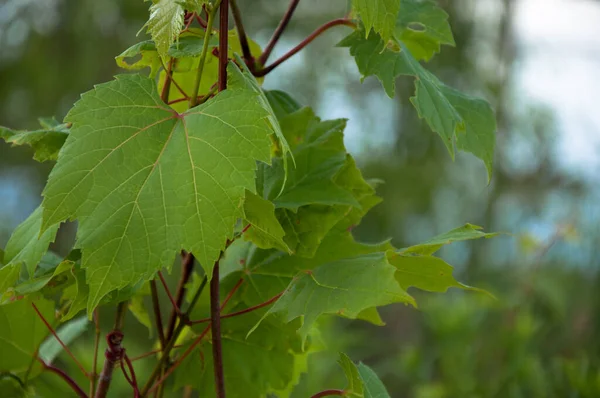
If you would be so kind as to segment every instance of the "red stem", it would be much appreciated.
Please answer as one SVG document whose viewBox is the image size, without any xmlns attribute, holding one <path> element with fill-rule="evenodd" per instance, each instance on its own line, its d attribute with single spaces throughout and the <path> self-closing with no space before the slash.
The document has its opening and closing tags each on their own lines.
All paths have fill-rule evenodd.
<svg viewBox="0 0 600 398">
<path fill-rule="evenodd" d="M 222 351 L 222 341 L 220 315 L 220 291 L 219 262 L 217 261 L 214 265 L 212 277 L 210 284 L 210 306 L 212 330 L 212 342 L 213 362 L 215 382 L 215 389 L 217 398 L 225 398 L 225 390 L 223 366 Z"/>
<path fill-rule="evenodd" d="M 251 312 L 269 305 L 274 302 L 282 296 L 283 292 L 262 303 L 236 312 L 221 316 L 221 319 L 224 319 L 241 315 Z M 191 321 L 189 324 L 191 325 L 203 323 L 211 321 L 209 317 L 195 321 Z"/>
<path fill-rule="evenodd" d="M 156 284 L 156 282 L 153 278 L 151 281 L 150 279 L 151 296 L 155 323 L 158 333 L 159 340 L 161 345 L 161 348 L 164 349 L 166 342 L 163 327 L 162 315 L 160 305 L 158 294 L 158 290 Z"/>
<path fill-rule="evenodd" d="M 175 61 L 175 58 L 171 58 L 165 71 L 166 74 L 165 78 L 165 82 L 161 93 L 161 98 L 163 102 L 167 103 L 169 97 L 170 87 L 172 79 L 172 68 Z M 163 66 L 164 68 L 164 63 Z"/>
<path fill-rule="evenodd" d="M 346 392 L 343 390 L 335 389 L 331 389 L 329 390 L 325 390 L 318 393 L 310 397 L 313 398 L 320 398 L 330 396 L 344 396 Z"/>
<path fill-rule="evenodd" d="M 121 368 L 124 376 L 128 382 L 132 387 L 134 391 L 134 398 L 139 398 L 139 387 L 137 381 L 136 375 L 131 361 L 124 352 L 121 358 Z M 125 362 L 129 371 L 131 375 L 130 377 L 125 370 L 125 368 L 122 363 Z"/>
<path fill-rule="evenodd" d="M 333 20 L 326 23 L 318 28 L 300 43 L 281 57 L 268 66 L 255 72 L 254 75 L 258 77 L 264 76 L 270 72 L 282 63 L 284 62 L 300 51 L 309 44 L 317 37 L 321 34 L 334 26 L 343 25 L 355 28 L 356 24 L 350 20 L 343 18 Z"/>
<path fill-rule="evenodd" d="M 182 272 L 177 286 L 174 309 L 171 313 L 167 329 L 166 340 L 164 341 L 169 341 L 173 334 L 177 318 L 181 313 L 180 309 L 182 306 L 186 291 L 185 287 L 189 280 L 192 274 L 194 265 L 194 256 L 190 253 L 182 252 Z"/>
<path fill-rule="evenodd" d="M 83 391 L 71 377 L 63 371 L 53 366 L 47 364 L 43 361 L 38 358 L 37 359 L 41 364 L 44 369 L 45 370 L 56 374 L 63 379 L 80 398 L 88 398 L 87 394 Z"/>
<path fill-rule="evenodd" d="M 219 33 L 219 58 L 218 81 L 218 91 L 222 91 L 226 89 L 227 85 L 227 75 L 228 53 L 228 24 L 229 4 L 229 0 L 222 0 L 220 6 Z"/>
<path fill-rule="evenodd" d="M 165 279 L 160 270 L 158 274 L 160 280 L 163 286 L 172 305 L 173 309 L 173 310 L 177 315 L 181 315 L 181 311 L 177 305 L 175 300 L 172 295 L 169 289 Z"/>
<path fill-rule="evenodd" d="M 266 64 L 266 62 L 272 51 L 292 17 L 293 14 L 300 0 L 291 0 L 287 10 L 273 34 L 266 47 L 259 59 L 259 62 L 261 66 Z"/>
<path fill-rule="evenodd" d="M 241 49 L 242 49 L 243 58 L 246 64 L 251 71 L 254 70 L 254 59 L 250 51 L 249 45 L 247 37 L 243 23 L 241 13 L 237 5 L 237 0 L 230 0 L 230 5 L 236 28 L 237 31 Z"/>
<path fill-rule="evenodd" d="M 78 361 L 74 355 L 69 349 L 63 342 L 54 330 L 41 313 L 33 301 L 31 304 L 38 316 L 42 321 L 50 332 L 59 343 L 61 346 L 73 360 L 86 377 L 86 378 L 90 378 L 90 375 L 86 371 L 79 361 Z"/>
</svg>

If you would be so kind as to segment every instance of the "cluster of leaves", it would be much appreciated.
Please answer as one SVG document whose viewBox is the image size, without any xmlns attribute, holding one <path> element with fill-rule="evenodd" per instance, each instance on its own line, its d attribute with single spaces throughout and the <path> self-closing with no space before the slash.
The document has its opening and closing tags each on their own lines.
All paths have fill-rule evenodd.
<svg viewBox="0 0 600 398">
<path fill-rule="evenodd" d="M 301 106 L 289 95 L 279 91 L 264 91 L 238 55 L 237 33 L 230 34 L 227 90 L 215 94 L 218 61 L 206 51 L 219 45 L 210 31 L 184 26 L 184 11 L 216 6 L 203 0 L 190 3 L 160 0 L 153 2 L 147 27 L 153 39 L 139 43 L 117 56 L 117 64 L 132 71 L 150 67 L 150 77 L 139 74 L 120 75 L 82 95 L 65 118 L 65 124 L 42 121 L 43 130 L 28 132 L 0 129 L 1 136 L 11 143 L 31 145 L 37 160 L 57 160 L 43 194 L 43 203 L 14 231 L 1 260 L 0 350 L 16 354 L 4 356 L 0 370 L 31 379 L 37 354 L 47 363 L 51 358 L 39 347 L 46 335 L 43 322 L 29 309 L 34 301 L 45 319 L 60 325 L 86 309 L 89 317 L 97 307 L 130 300 L 130 309 L 141 322 L 152 328 L 142 297 L 149 294 L 148 283 L 183 250 L 192 253 L 202 267 L 188 291 L 196 291 L 204 275 L 210 278 L 214 264 L 220 260 L 223 297 L 237 285 L 241 287 L 230 300 L 228 310 L 244 314 L 223 320 L 222 329 L 225 382 L 232 396 L 262 397 L 269 393 L 288 394 L 306 367 L 306 356 L 318 349 L 318 318 L 328 314 L 383 324 L 376 307 L 397 303 L 416 305 L 408 287 L 442 293 L 450 287 L 473 289 L 454 280 L 451 266 L 433 254 L 444 245 L 457 241 L 494 236 L 468 224 L 415 246 L 397 250 L 389 241 L 367 245 L 354 240 L 351 230 L 380 199 L 375 195 L 376 181 L 365 181 L 343 144 L 344 120 L 320 120 L 310 108 Z M 489 104 L 446 86 L 418 63 L 431 58 L 443 44 L 454 44 L 446 14 L 433 3 L 410 0 L 353 1 L 357 29 L 339 44 L 349 48 L 363 76 L 376 75 L 392 97 L 395 78 L 399 75 L 415 76 L 416 93 L 412 100 L 419 113 L 441 137 L 453 155 L 455 146 L 480 157 L 491 171 L 495 124 Z M 214 393 L 210 347 L 191 347 L 189 338 L 202 333 L 196 324 L 181 337 L 182 344 L 201 353 L 187 357 L 175 376 L 175 387 L 192 386 L 208 397 Z M 386 396 L 385 390 L 368 367 L 354 364 L 342 354 L 340 363 L 350 382 L 343 394 L 360 397 Z M 77 238 L 73 251 L 64 260 L 48 251 L 62 222 L 78 220 Z M 195 319 L 208 316 L 205 296 L 192 313 Z M 197 92 L 203 97 L 199 106 L 187 100 Z M 250 50 L 256 54 L 261 49 L 251 41 Z M 32 335 L 19 334 L 22 329 L 33 331 Z M 55 317 L 55 302 L 61 305 Z"/>
</svg>

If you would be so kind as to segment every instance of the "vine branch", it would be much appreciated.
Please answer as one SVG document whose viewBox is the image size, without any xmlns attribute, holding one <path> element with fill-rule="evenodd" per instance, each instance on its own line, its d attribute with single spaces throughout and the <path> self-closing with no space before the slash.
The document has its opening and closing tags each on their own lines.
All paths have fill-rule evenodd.
<svg viewBox="0 0 600 398">
<path fill-rule="evenodd" d="M 161 311 L 157 288 L 155 279 L 151 279 L 150 282 L 152 305 L 154 314 L 155 326 L 156 326 L 160 344 L 161 344 L 161 349 L 165 349 L 166 341 L 163 328 L 163 324 Z"/>
<path fill-rule="evenodd" d="M 166 340 L 171 338 L 175 328 L 177 317 L 181 315 L 180 309 L 182 306 L 186 291 L 186 286 L 192 274 L 195 262 L 194 257 L 191 253 L 182 252 L 182 272 L 177 286 L 176 295 L 174 302 L 174 307 L 171 313 L 167 329 Z"/>
<path fill-rule="evenodd" d="M 356 24 L 351 20 L 344 18 L 340 18 L 328 22 L 318 28 L 300 43 L 270 65 L 258 70 L 254 74 L 255 76 L 260 77 L 264 76 L 269 73 L 278 66 L 300 51 L 313 41 L 317 37 L 329 29 L 335 26 L 343 25 L 356 28 Z"/>
<path fill-rule="evenodd" d="M 193 88 L 193 91 L 189 101 L 189 109 L 197 105 L 197 99 L 202 76 L 206 59 L 208 53 L 208 49 L 214 21 L 215 16 L 218 5 L 218 0 L 216 5 L 208 13 L 208 18 L 203 44 L 202 51 L 200 57 L 199 64 Z"/>
<path fill-rule="evenodd" d="M 260 304 L 232 313 L 225 315 L 221 315 L 220 319 L 225 319 L 245 314 L 267 306 L 273 303 L 283 295 L 283 291 L 275 296 L 268 300 Z M 211 321 L 211 318 L 205 318 L 195 321 L 190 321 L 189 324 L 191 325 L 203 323 Z"/>
<path fill-rule="evenodd" d="M 291 0 L 289 6 L 269 41 L 265 49 L 259 58 L 259 63 L 261 66 L 266 64 L 267 60 L 276 44 L 280 38 L 283 32 L 291 19 L 294 12 L 300 0 Z"/>
<path fill-rule="evenodd" d="M 124 320 L 127 308 L 127 301 L 118 304 L 113 331 L 107 334 L 106 338 L 108 346 L 105 352 L 105 360 L 102 372 L 99 377 L 98 384 L 96 391 L 95 398 L 106 398 L 112 380 L 112 376 L 115 365 L 121 361 L 124 354 L 124 350 L 121 344 L 124 337 L 122 332 Z"/>
<path fill-rule="evenodd" d="M 98 376 L 97 371 L 97 367 L 99 348 L 100 339 L 101 331 L 100 327 L 99 310 L 100 309 L 96 308 L 93 314 L 95 327 L 94 346 L 94 350 L 92 366 L 92 371 L 90 377 L 90 383 L 89 396 L 92 397 L 95 395 L 96 387 L 96 381 Z"/>
<path fill-rule="evenodd" d="M 242 19 L 241 13 L 237 4 L 237 0 L 230 0 L 230 5 L 236 28 L 237 31 L 241 49 L 242 49 L 243 58 L 251 72 L 255 69 L 254 61 L 255 61 L 250 51 L 247 35 L 243 24 Z"/>
<path fill-rule="evenodd" d="M 344 396 L 346 393 L 346 391 L 337 389 L 332 389 L 328 390 L 325 390 L 318 393 L 310 397 L 313 398 L 320 398 L 330 396 Z"/>
<path fill-rule="evenodd" d="M 42 359 L 36 358 L 40 363 L 45 371 L 48 371 L 57 375 L 63 379 L 80 398 L 89 398 L 86 394 L 77 384 L 70 376 L 60 369 L 45 363 Z"/>
</svg>

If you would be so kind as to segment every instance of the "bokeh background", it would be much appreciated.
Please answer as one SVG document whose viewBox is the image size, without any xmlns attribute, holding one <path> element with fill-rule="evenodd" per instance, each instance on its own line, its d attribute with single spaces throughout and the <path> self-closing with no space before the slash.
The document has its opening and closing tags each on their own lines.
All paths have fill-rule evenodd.
<svg viewBox="0 0 600 398">
<path fill-rule="evenodd" d="M 343 388 L 343 375 L 336 365 L 337 351 L 347 352 L 354 361 L 363 360 L 380 374 L 393 397 L 437 398 L 468 397 L 600 397 L 600 211 L 600 113 L 595 93 L 600 91 L 600 2 L 591 0 L 444 0 L 439 2 L 450 15 L 457 47 L 447 47 L 426 66 L 445 82 L 469 93 L 485 97 L 496 109 L 499 126 L 493 179 L 488 185 L 484 165 L 469 155 L 459 154 L 453 163 L 439 138 L 420 120 L 408 100 L 413 90 L 412 78 L 398 80 L 396 99 L 388 99 L 374 77 L 360 83 L 360 76 L 346 49 L 332 48 L 347 32 L 345 28 L 333 29 L 267 77 L 265 87 L 293 92 L 300 103 L 312 106 L 322 118 L 349 118 L 345 144 L 356 158 L 366 177 L 384 179 L 378 191 L 385 201 L 368 215 L 355 234 L 368 243 L 391 237 L 396 247 L 404 247 L 468 222 L 483 226 L 486 230 L 512 233 L 492 240 L 462 243 L 443 249 L 441 256 L 456 267 L 455 275 L 463 282 L 490 290 L 497 298 L 451 290 L 447 295 L 418 294 L 419 311 L 401 305 L 386 307 L 382 314 L 388 326 L 381 328 L 358 322 L 331 321 L 323 337 L 331 351 L 315 354 L 295 396 L 306 397 L 322 388 Z M 113 57 L 144 37 L 135 37 L 147 18 L 148 2 L 114 0 L 0 0 L 0 125 L 16 128 L 36 128 L 38 116 L 56 116 L 60 121 L 81 93 L 119 73 Z M 5 245 L 12 231 L 41 201 L 40 194 L 52 164 L 33 162 L 28 148 L 12 148 L 0 141 L 0 247 Z M 323 22 L 345 15 L 349 7 L 345 0 L 303 0 L 272 58 L 284 53 Z M 248 33 L 260 44 L 265 45 L 288 4 L 283 0 L 239 0 Z M 130 351 L 143 352 L 147 331 L 132 318 L 127 321 L 139 337 L 126 342 Z M 64 226 L 53 249 L 64 254 L 73 240 L 74 225 Z M 64 388 L 50 376 L 45 381 L 49 397 Z M 75 350 L 86 359 L 90 346 L 80 342 Z M 118 397 L 122 380 L 117 382 L 113 395 Z"/>
</svg>

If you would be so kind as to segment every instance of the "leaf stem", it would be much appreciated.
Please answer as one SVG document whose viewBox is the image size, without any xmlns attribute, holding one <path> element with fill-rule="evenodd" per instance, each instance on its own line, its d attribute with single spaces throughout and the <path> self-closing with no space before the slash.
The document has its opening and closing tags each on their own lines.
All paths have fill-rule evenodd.
<svg viewBox="0 0 600 398">
<path fill-rule="evenodd" d="M 229 4 L 229 0 L 222 0 L 220 4 L 219 37 L 218 82 L 218 92 L 225 90 L 227 86 L 227 75 L 228 53 L 228 26 Z"/>
<path fill-rule="evenodd" d="M 331 389 L 329 390 L 325 390 L 318 393 L 310 397 L 313 398 L 320 398 L 330 396 L 343 396 L 347 393 L 343 390 L 335 389 Z"/>
<path fill-rule="evenodd" d="M 274 32 L 265 49 L 259 58 L 259 63 L 261 67 L 266 64 L 267 60 L 276 44 L 280 38 L 283 32 L 291 19 L 294 12 L 300 0 L 291 0 L 289 6 L 279 24 Z"/>
<path fill-rule="evenodd" d="M 212 33 L 212 29 L 216 12 L 218 6 L 219 0 L 217 3 L 208 13 L 208 19 L 204 39 L 202 51 L 200 57 L 199 64 L 196 77 L 193 88 L 193 91 L 189 101 L 189 109 L 197 105 L 197 99 L 202 76 L 205 62 L 207 57 L 209 44 Z"/>
<path fill-rule="evenodd" d="M 158 275 L 162 285 L 172 305 L 173 309 L 173 313 L 174 313 L 179 316 L 181 316 L 181 312 L 178 305 L 177 304 L 169 289 L 166 281 L 161 271 L 158 271 Z"/>
<path fill-rule="evenodd" d="M 31 304 L 38 316 L 42 321 L 50 332 L 58 342 L 61 346 L 73 360 L 77 366 L 87 378 L 91 377 L 74 355 L 64 343 L 57 334 L 41 313 L 33 301 Z"/>
<path fill-rule="evenodd" d="M 176 290 L 175 305 L 174 309 L 171 313 L 167 329 L 166 340 L 169 340 L 172 336 L 177 318 L 181 314 L 180 312 L 185 296 L 186 290 L 186 286 L 192 274 L 195 263 L 194 256 L 190 253 L 181 252 L 182 261 L 182 272 Z"/>
<path fill-rule="evenodd" d="M 94 311 L 95 334 L 94 341 L 94 350 L 92 366 L 92 371 L 90 377 L 90 385 L 89 396 L 92 397 L 95 395 L 96 387 L 96 381 L 98 376 L 97 371 L 97 366 L 99 349 L 100 337 L 101 333 L 99 317 L 99 310 L 97 307 Z"/>
<path fill-rule="evenodd" d="M 213 363 L 215 382 L 216 398 L 226 398 L 223 369 L 222 348 L 221 323 L 220 320 L 220 291 L 219 287 L 220 283 L 219 270 L 219 260 L 214 265 L 212 277 L 210 284 L 210 309 L 212 330 L 212 343 Z"/>
<path fill-rule="evenodd" d="M 89 398 L 86 394 L 77 384 L 70 376 L 60 369 L 53 366 L 47 364 L 42 360 L 38 358 L 38 360 L 41 364 L 44 370 L 54 373 L 63 379 L 80 398 Z"/>
<path fill-rule="evenodd" d="M 254 306 L 232 313 L 224 315 L 221 315 L 220 319 L 225 319 L 245 314 L 267 306 L 273 303 L 283 295 L 283 291 L 275 296 L 268 300 L 264 302 Z M 207 322 L 211 321 L 211 318 L 205 318 L 195 321 L 191 321 L 190 324 L 193 325 Z"/>
<path fill-rule="evenodd" d="M 254 74 L 255 76 L 260 77 L 264 76 L 269 73 L 278 66 L 300 51 L 309 44 L 317 37 L 329 29 L 335 26 L 342 25 L 348 26 L 356 29 L 356 24 L 351 20 L 344 18 L 340 18 L 327 22 L 318 28 L 300 43 L 270 65 L 262 69 L 257 70 Z"/>
<path fill-rule="evenodd" d="M 255 61 L 250 51 L 248 40 L 243 23 L 241 13 L 237 4 L 237 0 L 230 0 L 230 5 L 236 28 L 237 31 L 241 49 L 242 49 L 243 58 L 246 63 L 251 72 L 255 68 L 254 61 Z"/>
<path fill-rule="evenodd" d="M 150 281 L 151 296 L 154 315 L 155 324 L 161 346 L 161 349 L 164 349 L 166 342 L 165 336 L 163 328 L 163 324 L 161 311 L 157 288 L 155 279 L 151 280 Z"/>
<path fill-rule="evenodd" d="M 171 58 L 168 64 L 168 66 L 165 70 L 166 75 L 165 77 L 165 81 L 161 94 L 161 98 L 163 102 L 168 103 L 169 96 L 171 83 L 172 79 L 172 68 L 175 61 L 175 58 Z M 164 68 L 164 63 L 163 66 Z"/>
</svg>

